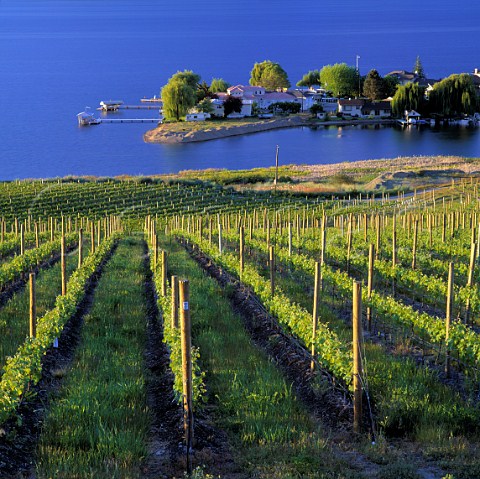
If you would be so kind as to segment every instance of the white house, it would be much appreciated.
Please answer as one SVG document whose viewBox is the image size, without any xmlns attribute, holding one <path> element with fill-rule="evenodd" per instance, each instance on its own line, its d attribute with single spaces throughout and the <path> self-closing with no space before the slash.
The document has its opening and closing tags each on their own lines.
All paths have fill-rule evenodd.
<svg viewBox="0 0 480 479">
<path fill-rule="evenodd" d="M 390 101 L 385 100 L 383 101 L 366 101 L 362 109 L 362 113 L 364 116 L 375 117 L 390 117 L 392 114 L 392 110 Z"/>
<path fill-rule="evenodd" d="M 234 95 L 238 98 L 241 98 L 242 102 L 242 109 L 240 113 L 235 113 L 228 116 L 230 118 L 235 117 L 239 117 L 252 116 L 252 109 L 254 101 L 250 99 L 245 98 L 238 95 Z M 214 105 L 215 111 L 215 116 L 224 116 L 223 103 L 230 94 L 219 92 L 221 93 L 216 93 L 217 99 L 212 100 L 212 105 Z"/>
<path fill-rule="evenodd" d="M 210 113 L 198 112 L 194 112 L 196 113 L 188 113 L 186 116 L 186 121 L 204 121 L 209 118 L 211 117 Z"/>
<path fill-rule="evenodd" d="M 376 102 L 365 99 L 340 99 L 338 102 L 338 112 L 345 115 L 349 115 L 355 117 L 376 117 L 378 118 L 391 116 L 391 106 L 390 102 L 385 100 Z"/>
<path fill-rule="evenodd" d="M 254 101 L 256 101 L 260 109 L 267 109 L 275 103 L 288 102 L 292 102 L 301 104 L 302 99 L 297 97 L 288 92 L 266 92 L 265 94 L 256 97 Z"/>
<path fill-rule="evenodd" d="M 266 91 L 264 87 L 258 86 L 237 85 L 227 88 L 227 94 L 233 96 L 243 98 L 251 99 L 256 96 L 264 95 Z"/>
<path fill-rule="evenodd" d="M 223 101 L 218 98 L 214 98 L 216 99 L 211 99 L 211 102 L 213 110 L 211 114 L 212 116 L 217 117 L 223 117 L 224 113 Z"/>
<path fill-rule="evenodd" d="M 323 107 L 324 112 L 333 113 L 337 112 L 339 105 L 338 106 L 339 99 L 335 97 L 328 97 L 324 95 L 320 95 L 322 96 L 316 98 L 315 102 Z"/>
<path fill-rule="evenodd" d="M 364 106 L 365 100 L 359 99 L 338 99 L 338 112 L 342 114 L 354 116 L 359 116 L 357 117 L 363 116 L 362 107 Z"/>
</svg>

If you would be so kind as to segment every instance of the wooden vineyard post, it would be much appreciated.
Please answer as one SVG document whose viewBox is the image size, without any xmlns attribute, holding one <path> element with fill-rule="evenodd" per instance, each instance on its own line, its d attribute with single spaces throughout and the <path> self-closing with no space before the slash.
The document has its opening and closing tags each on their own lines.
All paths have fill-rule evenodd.
<svg viewBox="0 0 480 479">
<path fill-rule="evenodd" d="M 445 328 L 446 326 L 445 340 L 446 350 L 445 373 L 447 378 L 451 377 L 450 376 L 450 356 L 449 337 L 453 306 L 453 296 L 454 270 L 454 266 L 453 262 L 449 263 L 448 283 L 447 292 L 446 315 Z"/>
<path fill-rule="evenodd" d="M 244 243 L 244 227 L 242 226 L 239 233 L 240 239 L 239 237 L 240 242 L 239 247 L 239 264 L 240 274 L 243 274 L 244 268 L 244 252 L 245 248 Z"/>
<path fill-rule="evenodd" d="M 392 267 L 395 267 L 397 263 L 396 246 L 397 243 L 396 238 L 396 216 L 394 215 L 392 219 Z"/>
<path fill-rule="evenodd" d="M 190 452 L 192 446 L 193 436 L 193 399 L 192 376 L 191 345 L 191 325 L 189 301 L 189 280 L 179 280 L 179 291 L 181 335 L 182 364 L 183 394 L 184 422 L 184 427 L 187 455 L 187 473 L 191 473 Z"/>
<path fill-rule="evenodd" d="M 95 226 L 93 222 L 91 224 L 91 254 L 94 254 L 95 252 Z"/>
<path fill-rule="evenodd" d="M 173 275 L 171 278 L 171 325 L 172 329 L 177 329 L 179 326 L 179 291 L 178 293 L 179 285 L 179 280 L 177 276 Z"/>
<path fill-rule="evenodd" d="M 55 234 L 54 225 L 54 221 L 53 217 L 50 217 L 50 222 L 49 220 L 50 228 L 50 241 L 54 242 L 54 232 Z"/>
<path fill-rule="evenodd" d="M 222 225 L 219 221 L 218 226 L 218 243 L 219 253 L 221 256 L 222 252 Z"/>
<path fill-rule="evenodd" d="M 370 244 L 369 249 L 368 273 L 368 279 L 367 288 L 368 298 L 370 301 L 373 288 L 373 276 L 374 270 L 375 252 L 375 248 L 373 244 Z M 367 319 L 368 331 L 371 332 L 372 330 L 372 309 L 369 305 L 366 312 L 367 314 Z"/>
<path fill-rule="evenodd" d="M 380 246 L 381 238 L 380 221 L 380 217 L 377 213 L 376 220 L 376 244 L 375 259 L 379 260 Z"/>
<path fill-rule="evenodd" d="M 270 221 L 268 217 L 267 218 L 267 235 L 266 239 L 267 247 L 271 246 L 270 245 Z"/>
<path fill-rule="evenodd" d="M 292 225 L 289 221 L 288 228 L 288 252 L 290 258 L 292 254 Z"/>
<path fill-rule="evenodd" d="M 428 216 L 428 220 L 429 240 L 429 247 L 432 248 L 433 242 L 433 214 L 429 215 Z"/>
<path fill-rule="evenodd" d="M 37 222 L 34 223 L 35 239 L 35 244 L 36 248 L 39 248 L 40 243 L 39 240 L 39 226 Z"/>
<path fill-rule="evenodd" d="M 472 241 L 471 248 L 470 259 L 469 266 L 467 284 L 466 283 L 467 288 L 471 289 L 473 285 L 474 271 L 476 259 L 476 243 Z M 465 323 L 468 324 L 470 323 L 470 311 L 471 307 L 470 300 L 468 297 L 466 304 L 465 317 Z"/>
<path fill-rule="evenodd" d="M 349 276 L 350 272 L 350 259 L 352 243 L 352 215 L 350 212 L 349 219 L 349 220 L 347 232 L 347 255 L 346 260 L 347 264 L 346 265 L 347 273 Z"/>
<path fill-rule="evenodd" d="M 273 297 L 275 293 L 275 265 L 274 250 L 274 246 L 270 246 L 269 249 L 269 257 L 270 275 L 271 295 Z"/>
<path fill-rule="evenodd" d="M 97 247 L 100 246 L 101 240 L 101 236 L 102 232 L 101 227 L 101 220 L 98 220 L 97 229 Z"/>
<path fill-rule="evenodd" d="M 161 250 L 161 292 L 162 296 L 166 296 L 167 294 L 167 267 L 168 269 L 167 260 L 167 254 L 165 250 Z"/>
<path fill-rule="evenodd" d="M 32 338 L 36 337 L 36 278 L 35 273 L 31 272 L 29 275 L 30 298 L 29 317 L 29 321 L 30 337 Z"/>
<path fill-rule="evenodd" d="M 361 283 L 357 281 L 353 281 L 353 308 L 352 312 L 353 334 L 353 378 L 354 400 L 354 432 L 360 433 L 362 428 L 362 370 L 361 351 L 363 338 L 362 337 L 362 322 L 361 313 L 362 309 L 361 288 Z"/>
<path fill-rule="evenodd" d="M 320 288 L 322 292 L 324 289 L 323 274 L 323 270 L 325 262 L 326 244 L 326 238 L 327 220 L 326 216 L 323 216 L 322 220 L 321 237 L 321 243 L 320 266 Z"/>
<path fill-rule="evenodd" d="M 153 256 L 153 262 L 154 270 L 156 271 L 158 264 L 158 252 L 159 254 L 158 247 L 158 237 L 156 233 L 152 232 L 151 238 L 152 242 Z"/>
<path fill-rule="evenodd" d="M 312 322 L 312 342 L 311 355 L 312 353 L 311 369 L 313 372 L 315 365 L 315 344 L 316 336 L 318 321 L 318 305 L 319 301 L 320 279 L 320 274 L 321 266 L 320 262 L 315 262 L 315 268 L 314 291 L 313 313 Z"/>
<path fill-rule="evenodd" d="M 82 265 L 83 261 L 83 228 L 81 228 L 79 229 L 78 250 L 78 267 L 79 269 Z"/>
<path fill-rule="evenodd" d="M 366 213 L 363 215 L 364 237 L 364 241 L 367 242 L 368 236 L 368 217 Z"/>
<path fill-rule="evenodd" d="M 396 217 L 394 213 L 392 220 L 392 267 L 393 271 L 392 280 L 392 293 L 395 298 L 396 286 L 396 266 L 397 262 L 396 247 Z"/>
<path fill-rule="evenodd" d="M 67 284 L 66 263 L 66 252 L 65 237 L 66 236 L 62 235 L 61 242 L 61 267 L 62 289 L 62 296 L 65 296 L 67 291 Z"/>
<path fill-rule="evenodd" d="M 442 218 L 442 243 L 445 243 L 446 233 L 446 215 L 447 214 L 443 213 Z"/>
<path fill-rule="evenodd" d="M 416 269 L 416 255 L 417 251 L 418 233 L 418 219 L 415 219 L 414 224 L 413 240 L 412 253 L 412 270 Z"/>
<path fill-rule="evenodd" d="M 20 255 L 22 255 L 23 256 L 25 252 L 25 231 L 24 226 L 22 223 L 20 226 Z"/>
</svg>

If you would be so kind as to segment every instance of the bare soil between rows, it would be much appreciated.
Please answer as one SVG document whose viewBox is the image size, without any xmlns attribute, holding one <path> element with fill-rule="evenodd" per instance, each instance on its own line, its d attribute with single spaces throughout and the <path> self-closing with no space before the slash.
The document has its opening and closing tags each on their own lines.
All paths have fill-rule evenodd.
<svg viewBox="0 0 480 479">
<path fill-rule="evenodd" d="M 147 312 L 147 328 L 148 336 L 145 354 L 145 360 L 148 371 L 147 380 L 147 402 L 152 414 L 152 421 L 148 448 L 149 452 L 143 468 L 144 478 L 149 479 L 166 479 L 183 477 L 187 469 L 187 459 L 183 428 L 183 408 L 174 395 L 174 377 L 170 367 L 170 354 L 167 346 L 163 340 L 163 322 L 168 319 L 163 318 L 157 306 L 156 294 L 146 248 L 145 253 L 145 262 L 147 274 L 145 289 Z M 207 405 L 194 412 L 194 441 L 190 456 L 192 468 L 199 467 L 207 467 L 210 474 L 221 475 L 223 479 L 246 479 L 246 475 L 241 472 L 235 463 L 225 432 L 215 427 L 212 417 L 215 407 Z"/>
</svg>

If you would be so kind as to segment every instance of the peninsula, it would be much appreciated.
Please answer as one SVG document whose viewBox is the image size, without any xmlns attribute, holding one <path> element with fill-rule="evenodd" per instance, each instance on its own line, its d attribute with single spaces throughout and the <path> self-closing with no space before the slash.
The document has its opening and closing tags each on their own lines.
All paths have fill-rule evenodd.
<svg viewBox="0 0 480 479">
<path fill-rule="evenodd" d="M 233 120 L 194 122 L 175 122 L 162 124 L 144 134 L 144 141 L 150 143 L 155 143 L 174 144 L 206 141 L 228 137 L 249 134 L 277 129 L 307 126 L 312 127 L 335 125 L 376 124 L 392 124 L 394 120 L 376 119 L 372 119 L 330 120 L 326 121 L 313 118 L 309 115 L 298 115 L 282 118 L 267 119 L 263 120 L 254 118 L 245 118 Z"/>
</svg>

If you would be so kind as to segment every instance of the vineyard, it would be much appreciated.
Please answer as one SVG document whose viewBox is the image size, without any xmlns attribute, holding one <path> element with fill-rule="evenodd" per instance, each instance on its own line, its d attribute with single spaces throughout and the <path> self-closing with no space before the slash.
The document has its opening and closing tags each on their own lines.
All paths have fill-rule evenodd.
<svg viewBox="0 0 480 479">
<path fill-rule="evenodd" d="M 233 178 L 224 174 L 219 180 L 186 178 L 62 179 L 0 183 L 0 478 L 9 478 L 280 478 L 480 478 L 480 205 L 477 179 L 467 178 L 434 189 L 404 193 L 371 193 L 341 197 L 289 194 L 272 184 L 270 190 L 233 189 Z"/>
</svg>

